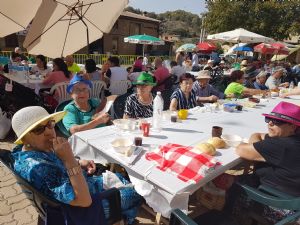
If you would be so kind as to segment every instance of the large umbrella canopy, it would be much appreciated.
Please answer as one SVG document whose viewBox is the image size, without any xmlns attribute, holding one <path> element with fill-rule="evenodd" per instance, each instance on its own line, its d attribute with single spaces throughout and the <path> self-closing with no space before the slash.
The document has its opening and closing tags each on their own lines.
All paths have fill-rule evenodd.
<svg viewBox="0 0 300 225">
<path fill-rule="evenodd" d="M 211 52 L 217 49 L 217 48 L 214 44 L 206 42 L 199 42 L 197 45 L 198 50 L 200 51 Z"/>
<path fill-rule="evenodd" d="M 233 51 L 245 51 L 245 52 L 249 51 L 253 51 L 254 50 L 250 47 L 248 46 L 239 46 L 235 48 L 234 47 Z"/>
<path fill-rule="evenodd" d="M 0 33 L 0 37 L 3 37 L 16 32 L 23 30 L 25 30 L 35 15 L 35 14 L 39 7 L 42 1 L 43 0 L 27 0 L 23 2 L 24 1 L 16 0 L 2 0 L 1 2 L 0 13 L 0 22 L 1 26 Z"/>
<path fill-rule="evenodd" d="M 165 42 L 158 38 L 153 36 L 147 35 L 143 34 L 145 35 L 137 35 L 131 36 L 124 38 L 124 42 L 132 43 L 135 44 L 152 45 L 164 45 L 165 43 Z"/>
<path fill-rule="evenodd" d="M 252 32 L 249 31 L 242 28 L 239 28 L 234 30 L 216 34 L 208 35 L 207 39 L 210 40 L 214 40 L 227 42 L 236 43 L 242 42 L 249 43 L 256 43 L 261 42 L 270 43 L 275 41 L 271 38 L 266 37 L 262 35 Z"/>
<path fill-rule="evenodd" d="M 289 55 L 289 50 L 285 44 L 278 42 L 274 43 L 272 43 L 271 46 L 273 47 L 277 50 L 276 54 L 281 55 Z"/>
<path fill-rule="evenodd" d="M 183 45 L 182 45 L 175 51 L 178 52 L 191 52 L 196 49 L 197 49 L 196 45 L 194 44 L 188 43 Z"/>
<path fill-rule="evenodd" d="M 74 0 L 66 0 L 62 1 L 52 0 L 44 0 L 39 8 L 23 44 L 30 54 L 43 54 L 49 57 L 65 56 L 73 53 L 86 46 L 90 43 L 102 37 L 104 33 L 108 33 L 128 3 L 128 0 Z"/>
<path fill-rule="evenodd" d="M 272 45 L 264 43 L 260 43 L 262 44 L 259 44 L 255 46 L 254 47 L 254 51 L 257 52 L 261 53 L 262 54 L 272 54 L 272 55 L 276 53 L 277 50 Z"/>
</svg>

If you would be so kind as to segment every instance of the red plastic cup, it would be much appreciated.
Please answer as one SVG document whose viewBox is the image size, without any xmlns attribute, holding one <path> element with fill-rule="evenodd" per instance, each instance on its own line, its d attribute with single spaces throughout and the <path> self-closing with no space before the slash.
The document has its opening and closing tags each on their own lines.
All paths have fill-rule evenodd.
<svg viewBox="0 0 300 225">
<path fill-rule="evenodd" d="M 150 127 L 150 123 L 146 122 L 142 122 L 141 127 L 141 128 L 143 131 L 143 136 L 148 137 L 149 135 Z"/>
</svg>

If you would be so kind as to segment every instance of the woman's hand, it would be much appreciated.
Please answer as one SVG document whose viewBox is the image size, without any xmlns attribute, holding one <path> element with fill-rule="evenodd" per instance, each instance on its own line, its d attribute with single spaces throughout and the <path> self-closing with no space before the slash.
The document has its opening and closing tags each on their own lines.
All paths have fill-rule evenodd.
<svg viewBox="0 0 300 225">
<path fill-rule="evenodd" d="M 110 119 L 110 117 L 108 113 L 101 113 L 94 117 L 96 121 L 100 124 L 106 124 Z"/>
<path fill-rule="evenodd" d="M 67 162 L 69 160 L 75 160 L 74 157 L 72 150 L 70 145 L 66 139 L 61 137 L 55 137 L 57 138 L 53 139 L 53 148 L 54 152 L 62 161 Z"/>
<path fill-rule="evenodd" d="M 82 168 L 82 169 L 86 170 L 88 174 L 93 174 L 96 170 L 96 166 L 93 160 L 80 160 L 78 161 L 80 165 Z"/>
</svg>

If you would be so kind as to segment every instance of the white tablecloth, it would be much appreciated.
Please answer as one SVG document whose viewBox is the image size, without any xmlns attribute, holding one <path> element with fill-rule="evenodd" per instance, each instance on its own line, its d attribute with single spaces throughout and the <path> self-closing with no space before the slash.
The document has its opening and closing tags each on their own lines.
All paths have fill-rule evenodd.
<svg viewBox="0 0 300 225">
<path fill-rule="evenodd" d="M 103 162 L 103 158 L 110 162 L 117 163 L 123 166 L 127 171 L 137 191 L 146 198 L 147 203 L 157 212 L 159 212 L 168 218 L 171 208 L 179 208 L 186 211 L 188 207 L 188 199 L 191 194 L 202 186 L 227 170 L 238 164 L 241 160 L 235 153 L 234 148 L 222 149 L 217 150 L 216 159 L 220 161 L 222 165 L 217 169 L 209 174 L 196 184 L 191 182 L 184 182 L 169 172 L 163 172 L 155 167 L 153 162 L 146 160 L 144 156 L 145 152 L 149 150 L 148 146 L 159 145 L 170 143 L 175 143 L 188 146 L 192 146 L 211 137 L 211 130 L 212 126 L 219 126 L 223 127 L 223 134 L 237 134 L 244 138 L 248 138 L 253 132 L 267 132 L 267 126 L 261 113 L 270 112 L 276 104 L 283 99 L 271 99 L 266 102 L 257 106 L 256 108 L 246 108 L 241 112 L 237 111 L 232 113 L 220 111 L 212 112 L 204 112 L 196 111 L 189 114 L 188 120 L 182 121 L 182 123 L 172 123 L 168 121 L 163 122 L 163 130 L 159 133 L 150 130 L 150 137 L 143 137 L 143 144 L 145 151 L 136 162 L 134 165 L 130 165 L 111 148 L 110 143 L 117 135 L 118 130 L 113 126 L 105 127 L 77 133 L 70 138 L 74 154 L 87 159 L 92 159 L 99 162 Z M 130 133 L 125 135 L 133 137 L 138 134 Z M 300 102 L 300 100 L 287 100 L 293 102 Z"/>
</svg>

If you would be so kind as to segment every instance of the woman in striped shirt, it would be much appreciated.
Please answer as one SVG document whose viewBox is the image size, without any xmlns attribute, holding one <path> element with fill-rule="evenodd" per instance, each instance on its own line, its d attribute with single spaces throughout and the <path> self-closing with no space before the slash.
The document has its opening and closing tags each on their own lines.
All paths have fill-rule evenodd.
<svg viewBox="0 0 300 225">
<path fill-rule="evenodd" d="M 185 73 L 185 74 L 181 76 L 179 80 L 180 86 L 179 88 L 175 90 L 171 97 L 170 110 L 175 111 L 173 110 L 188 109 L 193 108 L 197 106 L 196 95 L 192 88 L 195 80 L 194 76 L 188 73 Z"/>
<path fill-rule="evenodd" d="M 125 108 L 123 117 L 124 119 L 131 118 L 145 118 L 152 117 L 153 115 L 153 97 L 151 91 L 152 89 L 156 84 L 153 76 L 145 72 L 143 72 L 138 77 L 136 82 L 133 82 L 134 85 L 137 85 L 137 93 L 131 94 L 127 99 L 125 103 Z"/>
</svg>

